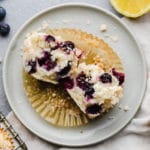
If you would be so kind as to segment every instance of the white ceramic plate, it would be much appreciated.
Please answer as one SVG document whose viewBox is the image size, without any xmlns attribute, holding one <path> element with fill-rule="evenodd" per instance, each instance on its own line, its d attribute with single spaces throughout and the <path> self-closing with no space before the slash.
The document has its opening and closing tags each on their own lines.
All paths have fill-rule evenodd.
<svg viewBox="0 0 150 150">
<path fill-rule="evenodd" d="M 4 61 L 3 72 L 3 78 L 5 91 L 10 105 L 17 116 L 20 120 L 27 128 L 40 137 L 50 142 L 61 145 L 72 146 L 85 146 L 97 143 L 106 139 L 117 133 L 119 131 L 131 120 L 137 111 L 141 103 L 144 93 L 146 85 L 146 67 L 144 59 L 134 38 L 130 32 L 127 28 L 118 18 L 102 9 L 101 8 L 85 4 L 66 4 L 47 9 L 41 12 L 29 20 L 25 24 L 18 32 L 14 37 L 10 44 Z M 124 92 L 124 97 L 119 104 L 123 106 L 127 105 L 131 108 L 127 113 L 117 107 L 100 119 L 91 122 L 87 125 L 83 127 L 73 128 L 62 128 L 56 127 L 48 123 L 41 119 L 38 115 L 33 109 L 28 101 L 23 89 L 22 74 L 22 61 L 20 56 L 21 50 L 21 46 L 26 33 L 38 28 L 43 21 L 48 21 L 52 28 L 60 28 L 64 27 L 73 28 L 78 28 L 93 34 L 104 39 L 116 51 L 121 58 L 124 65 L 126 77 Z M 116 36 L 120 39 L 115 43 L 108 38 L 106 38 L 104 34 L 99 31 L 99 26 L 103 23 L 107 24 L 108 28 L 107 33 L 112 36 Z M 108 120 L 111 115 L 115 119 Z"/>
</svg>

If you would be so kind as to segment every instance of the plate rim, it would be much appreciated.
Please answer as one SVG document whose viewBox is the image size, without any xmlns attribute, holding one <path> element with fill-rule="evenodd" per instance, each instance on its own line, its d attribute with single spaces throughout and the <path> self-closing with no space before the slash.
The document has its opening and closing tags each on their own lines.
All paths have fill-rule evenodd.
<svg viewBox="0 0 150 150">
<path fill-rule="evenodd" d="M 49 7 L 38 12 L 23 23 L 11 40 L 7 49 L 5 53 L 2 70 L 2 77 L 4 89 L 5 94 L 7 98 L 7 100 L 12 110 L 23 125 L 33 133 L 42 139 L 57 145 L 71 147 L 82 147 L 89 146 L 100 143 L 101 142 L 110 138 L 119 132 L 126 126 L 128 125 L 131 120 L 132 120 L 139 109 L 140 107 L 146 92 L 147 84 L 147 77 L 146 79 L 147 73 L 147 67 L 146 60 L 144 54 L 144 53 L 141 49 L 136 39 L 134 34 L 133 34 L 125 23 L 119 18 L 107 10 L 98 6 L 91 4 L 83 2 L 82 3 L 76 2 L 66 2 L 62 4 L 58 4 L 51 7 Z M 139 53 L 141 57 L 143 63 L 144 71 L 143 76 L 144 74 L 143 84 L 143 88 L 141 92 L 139 97 L 139 101 L 138 106 L 134 113 L 134 115 L 130 116 L 128 121 L 123 125 L 116 130 L 114 131 L 106 137 L 101 140 L 95 140 L 94 142 L 90 142 L 85 144 L 73 144 L 71 143 L 67 144 L 63 144 L 63 142 L 61 142 L 49 139 L 46 138 L 41 135 L 31 127 L 30 128 L 24 119 L 22 119 L 22 118 L 13 105 L 7 89 L 7 82 L 6 77 L 5 70 L 7 70 L 7 59 L 8 57 L 13 43 L 15 42 L 16 38 L 27 25 L 33 20 L 37 18 L 41 15 L 50 11 L 64 7 L 70 7 L 68 6 L 81 7 L 89 8 L 91 9 L 95 9 L 104 13 L 108 15 L 119 22 L 128 32 L 133 40 L 136 44 L 138 48 L 137 50 Z"/>
</svg>

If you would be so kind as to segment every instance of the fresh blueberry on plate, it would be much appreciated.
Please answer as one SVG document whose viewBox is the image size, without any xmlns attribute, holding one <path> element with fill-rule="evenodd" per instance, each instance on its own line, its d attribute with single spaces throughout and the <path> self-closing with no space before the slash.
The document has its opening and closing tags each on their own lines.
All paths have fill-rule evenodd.
<svg viewBox="0 0 150 150">
<path fill-rule="evenodd" d="M 0 7 L 0 21 L 4 19 L 6 15 L 6 10 L 2 7 Z"/>
<path fill-rule="evenodd" d="M 0 23 L 0 35 L 3 36 L 7 36 L 9 34 L 10 30 L 10 26 L 8 24 L 4 23 Z"/>
</svg>

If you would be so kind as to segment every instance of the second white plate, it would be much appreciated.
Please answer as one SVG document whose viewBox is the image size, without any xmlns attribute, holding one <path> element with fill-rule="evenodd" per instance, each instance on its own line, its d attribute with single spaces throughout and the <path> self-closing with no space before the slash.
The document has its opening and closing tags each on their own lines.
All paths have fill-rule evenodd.
<svg viewBox="0 0 150 150">
<path fill-rule="evenodd" d="M 131 120 L 140 106 L 145 89 L 146 85 L 146 67 L 144 59 L 134 38 L 125 25 L 122 24 L 119 19 L 111 14 L 102 9 L 97 7 L 84 4 L 67 4 L 50 8 L 38 14 L 26 23 L 18 32 L 15 36 L 10 44 L 4 61 L 3 76 L 4 86 L 7 97 L 10 105 L 17 116 L 20 120 L 27 128 L 40 137 L 50 142 L 61 145 L 72 146 L 85 146 L 97 143 L 106 139 L 117 133 L 119 131 Z M 48 21 L 52 29 L 53 28 L 77 28 L 102 38 L 116 51 L 121 58 L 124 65 L 126 77 L 124 92 L 124 96 L 120 103 L 123 106 L 127 105 L 131 108 L 127 113 L 117 107 L 107 114 L 100 119 L 91 122 L 87 125 L 83 127 L 73 128 L 59 128 L 49 124 L 40 118 L 36 112 L 34 111 L 25 94 L 23 89 L 22 74 L 22 61 L 20 55 L 21 51 L 21 47 L 26 33 L 38 28 L 42 23 L 44 21 Z M 99 31 L 100 25 L 104 22 L 108 27 L 108 33 L 113 36 L 116 36 L 120 39 L 115 43 L 110 40 L 111 39 L 106 37 L 107 35 Z M 111 121 L 107 118 L 111 116 L 115 117 Z"/>
</svg>

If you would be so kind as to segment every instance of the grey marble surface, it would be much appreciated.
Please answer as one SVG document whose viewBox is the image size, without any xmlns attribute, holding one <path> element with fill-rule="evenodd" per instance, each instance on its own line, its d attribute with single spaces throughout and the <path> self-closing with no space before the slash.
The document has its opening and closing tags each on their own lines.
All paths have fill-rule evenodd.
<svg viewBox="0 0 150 150">
<path fill-rule="evenodd" d="M 70 2 L 83 2 L 95 5 L 101 7 L 102 7 L 118 15 L 113 9 L 109 3 L 109 0 L 71 0 L 73 1 L 67 0 L 24 0 L 0 0 L 0 6 L 3 6 L 7 11 L 7 15 L 4 21 L 5 22 L 6 22 L 11 25 L 11 30 L 10 35 L 4 38 L 0 37 L 0 57 L 4 58 L 4 56 L 10 41 L 15 34 L 16 32 L 24 22 L 38 12 L 44 9 L 58 4 Z M 7 101 L 4 91 L 2 79 L 2 68 L 3 62 L 0 66 L 0 111 L 6 115 L 11 111 L 11 109 Z"/>
</svg>

